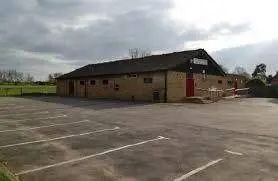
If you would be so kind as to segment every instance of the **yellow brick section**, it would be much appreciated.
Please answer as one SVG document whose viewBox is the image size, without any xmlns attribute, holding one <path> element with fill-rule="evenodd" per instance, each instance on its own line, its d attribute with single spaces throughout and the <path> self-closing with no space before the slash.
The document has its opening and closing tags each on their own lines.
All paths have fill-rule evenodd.
<svg viewBox="0 0 278 181">
<path fill-rule="evenodd" d="M 179 102 L 183 100 L 186 95 L 186 73 L 182 72 L 168 71 L 167 78 L 167 94 L 168 102 Z"/>
<path fill-rule="evenodd" d="M 92 98 L 109 98 L 125 100 L 132 100 L 132 96 L 136 100 L 149 101 L 153 101 L 153 91 L 159 92 L 160 96 L 160 100 L 163 101 L 164 99 L 165 82 L 164 80 L 165 74 L 162 72 L 158 72 L 156 73 L 151 73 L 133 74 L 138 77 L 129 77 L 126 75 L 122 75 L 106 77 L 90 78 L 74 80 L 74 96 L 81 97 L 85 97 L 85 86 L 87 89 L 87 97 Z M 57 86 L 59 90 L 59 95 L 68 95 L 68 89 L 64 82 L 68 82 L 63 80 L 59 80 Z M 144 78 L 152 78 L 152 83 L 148 84 L 144 82 Z M 84 85 L 80 85 L 80 81 L 83 80 L 86 82 L 86 86 Z M 90 82 L 91 80 L 95 80 L 96 85 L 91 85 Z M 108 84 L 103 86 L 103 80 L 108 80 Z M 119 90 L 114 90 L 118 84 Z"/>
<path fill-rule="evenodd" d="M 234 82 L 237 82 L 238 86 L 238 88 L 244 88 L 245 84 L 244 79 L 242 78 L 237 78 L 229 76 L 220 76 L 208 75 L 198 74 L 194 74 L 195 90 L 195 96 L 206 96 L 204 92 L 205 91 L 199 90 L 202 89 L 214 88 L 219 90 L 223 90 L 229 89 L 234 87 Z M 228 81 L 232 81 L 232 84 L 229 84 Z"/>
</svg>

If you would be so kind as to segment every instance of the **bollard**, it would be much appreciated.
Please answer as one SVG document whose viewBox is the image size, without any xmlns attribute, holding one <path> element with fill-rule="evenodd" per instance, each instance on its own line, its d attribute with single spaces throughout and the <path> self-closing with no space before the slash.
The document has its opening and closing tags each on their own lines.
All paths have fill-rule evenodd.
<svg viewBox="0 0 278 181">
<path fill-rule="evenodd" d="M 236 96 L 236 89 L 234 88 L 233 87 L 232 92 L 233 96 Z"/>
</svg>

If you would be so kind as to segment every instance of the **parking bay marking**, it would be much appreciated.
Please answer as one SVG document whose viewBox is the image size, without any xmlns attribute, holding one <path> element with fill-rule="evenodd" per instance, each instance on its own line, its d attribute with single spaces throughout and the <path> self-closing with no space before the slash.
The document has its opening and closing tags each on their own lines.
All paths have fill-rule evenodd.
<svg viewBox="0 0 278 181">
<path fill-rule="evenodd" d="M 46 120 L 50 119 L 63 118 L 68 116 L 66 115 L 61 115 L 52 117 L 40 118 L 35 118 L 29 119 L 17 120 L 13 120 L 0 122 L 0 124 L 4 123 L 17 122 L 29 121 L 34 120 Z"/>
<path fill-rule="evenodd" d="M 174 181 L 182 181 L 198 173 L 199 172 L 204 170 L 209 167 L 213 166 L 222 161 L 224 160 L 222 159 L 218 159 L 216 160 L 211 162 L 194 170 L 193 170 L 186 174 L 178 178 L 173 180 Z M 226 152 L 233 155 L 242 156 L 243 154 L 238 152 L 234 152 L 229 150 L 223 150 Z"/>
<path fill-rule="evenodd" d="M 42 114 L 47 114 L 50 112 L 48 111 L 43 111 L 41 112 L 37 112 L 25 113 L 11 114 L 6 114 L 4 115 L 0 114 L 0 117 L 13 116 L 22 116 L 27 115 Z"/>
<path fill-rule="evenodd" d="M 160 140 L 167 140 L 170 138 L 166 138 L 162 136 L 160 136 L 154 139 L 147 140 L 133 144 L 126 145 L 121 147 L 119 147 L 102 152 L 91 155 L 86 156 L 75 159 L 70 160 L 62 162 L 61 162 L 54 164 L 41 167 L 29 170 L 22 171 L 18 173 L 16 173 L 17 176 L 26 174 L 30 173 L 47 169 L 72 163 L 81 161 L 103 155 L 114 152 L 128 148 L 137 146 L 145 144 L 150 142 L 154 142 Z"/>
<path fill-rule="evenodd" d="M 230 154 L 239 156 L 243 156 L 243 154 L 241 153 L 228 150 L 223 150 L 226 152 Z"/>
<path fill-rule="evenodd" d="M 4 106 L 5 107 L 0 107 L 0 111 L 5 111 L 11 109 L 24 108 L 24 106 L 20 106 L 14 107 L 15 106 L 10 107 Z"/>
<path fill-rule="evenodd" d="M 194 175 L 203 170 L 204 170 L 209 167 L 213 166 L 222 161 L 224 160 L 222 159 L 219 159 L 215 160 L 211 162 L 209 162 L 209 163 L 194 170 L 193 170 L 186 174 L 178 178 L 173 180 L 174 181 L 182 181 Z"/>
<path fill-rule="evenodd" d="M 31 144 L 47 142 L 60 140 L 74 137 L 78 137 L 92 134 L 97 133 L 99 133 L 107 131 L 113 131 L 118 130 L 121 128 L 119 127 L 114 127 L 116 128 L 109 129 L 105 129 L 94 131 L 78 134 L 74 134 L 66 136 L 59 137 L 55 138 L 46 139 L 34 141 L 20 143 L 12 144 L 1 146 L 0 145 L 0 149 L 13 147 L 27 145 Z"/>
<path fill-rule="evenodd" d="M 55 124 L 45 126 L 41 126 L 35 127 L 24 128 L 9 130 L 4 130 L 0 131 L 0 133 L 13 132 L 20 131 L 31 130 L 35 130 L 37 129 L 46 128 L 60 126 L 69 125 L 81 123 L 85 122 L 89 122 L 89 120 L 82 120 L 84 121 L 71 122 L 67 123 Z"/>
<path fill-rule="evenodd" d="M 11 108 L 3 109 L 1 110 L 0 108 L 0 113 L 7 113 L 11 111 L 11 110 L 16 111 L 42 111 L 46 109 L 44 108 L 38 108 L 40 109 L 36 108 L 27 108 L 21 107 L 24 109 L 19 109 Z"/>
</svg>

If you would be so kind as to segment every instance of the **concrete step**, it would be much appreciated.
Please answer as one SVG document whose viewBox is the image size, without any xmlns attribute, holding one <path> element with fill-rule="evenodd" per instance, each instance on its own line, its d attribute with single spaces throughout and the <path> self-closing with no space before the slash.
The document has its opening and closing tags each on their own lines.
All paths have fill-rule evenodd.
<svg viewBox="0 0 278 181">
<path fill-rule="evenodd" d="M 209 104 L 215 102 L 204 97 L 185 97 L 183 101 L 187 103 L 191 103 L 202 104 Z"/>
</svg>

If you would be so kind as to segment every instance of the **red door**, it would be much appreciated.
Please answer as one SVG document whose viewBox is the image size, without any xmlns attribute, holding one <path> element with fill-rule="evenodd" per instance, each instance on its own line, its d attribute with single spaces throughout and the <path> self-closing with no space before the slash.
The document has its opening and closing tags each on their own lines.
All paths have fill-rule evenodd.
<svg viewBox="0 0 278 181">
<path fill-rule="evenodd" d="M 192 78 L 187 78 L 186 81 L 186 96 L 189 97 L 193 97 L 194 95 L 194 79 Z"/>
</svg>

